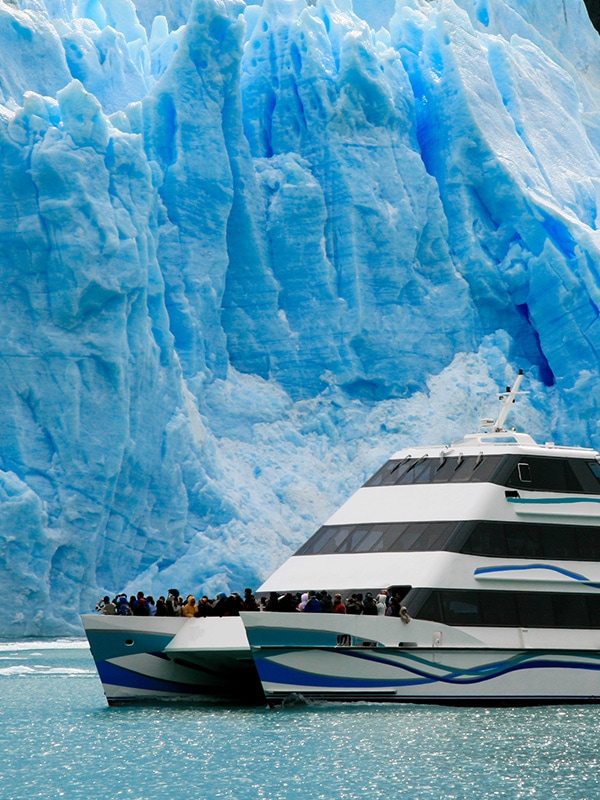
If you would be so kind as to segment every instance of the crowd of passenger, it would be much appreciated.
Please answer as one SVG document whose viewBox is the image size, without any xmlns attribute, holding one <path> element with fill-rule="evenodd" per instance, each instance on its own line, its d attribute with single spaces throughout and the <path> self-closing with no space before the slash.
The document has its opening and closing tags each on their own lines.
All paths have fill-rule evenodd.
<svg viewBox="0 0 600 800">
<path fill-rule="evenodd" d="M 169 589 L 166 597 L 162 595 L 155 600 L 153 596 L 140 591 L 128 597 L 125 593 L 118 594 L 112 600 L 107 595 L 97 604 L 96 611 L 106 615 L 121 615 L 175 617 L 187 617 L 238 616 L 241 611 L 324 613 L 376 615 L 384 615 L 407 618 L 407 611 L 401 603 L 401 595 L 397 592 L 388 593 L 384 588 L 378 594 L 355 592 L 343 600 L 339 592 L 332 596 L 327 590 L 280 594 L 273 592 L 257 599 L 251 588 L 246 588 L 242 596 L 236 592 L 229 594 L 222 592 L 212 599 L 205 595 L 197 599 L 193 594 L 182 596 L 177 589 Z"/>
</svg>

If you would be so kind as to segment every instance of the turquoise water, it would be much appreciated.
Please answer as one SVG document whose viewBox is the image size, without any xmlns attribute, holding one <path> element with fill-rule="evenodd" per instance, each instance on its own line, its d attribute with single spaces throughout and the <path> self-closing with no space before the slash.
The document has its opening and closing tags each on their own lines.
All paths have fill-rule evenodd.
<svg viewBox="0 0 600 800">
<path fill-rule="evenodd" d="M 414 800 L 466 798 L 560 798 L 566 800 L 596 800 L 600 795 L 600 707 L 544 707 L 525 709 L 454 709 L 439 707 L 329 704 L 271 710 L 263 708 L 153 706 L 108 708 L 88 650 L 66 641 L 60 649 L 47 643 L 0 645 L 0 797 L 4 800 L 83 798 L 87 800 L 214 800 L 337 800 L 407 798 Z"/>
</svg>

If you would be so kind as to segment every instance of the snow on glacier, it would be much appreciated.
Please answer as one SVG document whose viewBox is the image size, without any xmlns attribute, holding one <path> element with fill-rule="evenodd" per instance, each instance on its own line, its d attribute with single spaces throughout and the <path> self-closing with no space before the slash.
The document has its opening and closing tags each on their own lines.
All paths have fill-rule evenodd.
<svg viewBox="0 0 600 800">
<path fill-rule="evenodd" d="M 259 585 L 392 451 L 410 443 L 449 442 L 495 412 L 495 393 L 524 368 L 530 395 L 515 408 L 514 423 L 542 440 L 600 445 L 598 388 L 600 43 L 580 0 L 553 0 L 540 9 L 522 0 L 401 0 L 374 4 L 359 0 L 271 0 L 247 5 L 238 0 L 14 0 L 0 4 L 0 267 L 2 271 L 0 396 L 0 587 L 20 601 L 2 617 L 0 636 L 59 634 L 80 631 L 77 612 L 93 606 L 99 594 L 124 589 L 163 593 L 169 585 L 210 593 Z"/>
</svg>

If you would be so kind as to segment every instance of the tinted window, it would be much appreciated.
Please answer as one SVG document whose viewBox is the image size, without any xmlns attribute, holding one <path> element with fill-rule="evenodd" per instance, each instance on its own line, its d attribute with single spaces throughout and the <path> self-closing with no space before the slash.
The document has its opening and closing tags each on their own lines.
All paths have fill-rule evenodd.
<svg viewBox="0 0 600 800">
<path fill-rule="evenodd" d="M 567 629 L 600 628 L 600 594 L 526 592 L 420 589 L 410 591 L 404 600 L 411 616 L 451 625 L 488 626 L 534 628 L 560 628 Z"/>
<path fill-rule="evenodd" d="M 480 613 L 476 597 L 472 597 L 467 593 L 459 591 L 447 591 L 438 593 L 441 604 L 442 614 L 442 619 L 446 624 L 453 625 L 475 625 L 480 624 Z"/>
<path fill-rule="evenodd" d="M 508 471 L 501 469 L 504 464 L 512 465 L 515 457 L 499 456 L 459 456 L 431 458 L 425 456 L 418 458 L 407 458 L 401 461 L 389 461 L 371 478 L 366 482 L 365 486 L 370 487 L 388 485 L 402 485 L 432 483 L 463 482 L 475 481 L 480 482 L 500 482 L 499 468 L 503 475 Z"/>
<path fill-rule="evenodd" d="M 441 621 L 443 618 L 440 603 L 440 592 L 428 592 L 425 590 L 413 590 L 405 599 L 404 601 L 408 608 L 410 615 L 417 617 L 414 608 L 419 609 L 418 618 L 435 621 Z M 414 595 L 423 594 L 420 603 Z"/>
<path fill-rule="evenodd" d="M 295 555 L 317 555 L 339 553 L 392 552 L 448 550 L 449 543 L 459 523 L 437 522 L 419 522 L 415 523 L 400 523 L 336 526 L 323 526 L 303 545 L 296 551 Z"/>
<path fill-rule="evenodd" d="M 389 461 L 371 478 L 365 483 L 366 487 L 417 484 L 459 482 L 490 482 L 516 489 L 559 492 L 600 494 L 600 464 L 595 461 L 586 461 L 582 459 L 571 459 L 555 456 L 532 456 L 522 457 L 515 455 L 461 456 L 452 456 L 409 458 Z"/>
<path fill-rule="evenodd" d="M 459 552 L 475 555 L 503 556 L 507 555 L 507 546 L 505 532 L 505 527 L 502 523 L 486 522 L 478 522 L 474 526 L 465 543 L 459 548 Z"/>
<path fill-rule="evenodd" d="M 353 552 L 380 552 L 382 549 L 384 533 L 387 526 L 383 525 L 372 525 L 369 531 L 355 547 Z"/>
<path fill-rule="evenodd" d="M 600 527 L 525 523 L 476 522 L 461 544 L 459 538 L 456 534 L 449 546 L 451 550 L 456 542 L 458 552 L 474 555 L 516 558 L 537 558 L 542 559 L 600 561 Z"/>
<path fill-rule="evenodd" d="M 588 462 L 589 469 L 596 480 L 600 485 L 600 464 L 596 462 Z"/>
<path fill-rule="evenodd" d="M 553 607 L 551 595 L 539 593 L 518 593 L 516 600 L 518 605 L 519 617 L 519 622 L 522 627 L 548 627 L 553 626 Z"/>
<path fill-rule="evenodd" d="M 589 627 L 589 619 L 587 607 L 587 598 L 583 595 L 558 595 L 553 598 L 553 607 L 556 626 L 566 628 L 573 627 L 573 621 L 577 619 L 577 627 Z"/>
<path fill-rule="evenodd" d="M 525 525 L 519 525 L 518 523 L 514 526 L 509 526 L 506 532 L 507 551 L 513 554 L 513 557 L 526 558 L 533 558 L 542 554 L 543 548 L 540 539 L 540 530 L 534 527 Z"/>
<path fill-rule="evenodd" d="M 572 466 L 568 459 L 553 457 L 528 457 L 520 460 L 509 477 L 506 486 L 541 491 L 572 492 L 581 492 L 585 491 Z"/>
<path fill-rule="evenodd" d="M 482 624 L 486 625 L 509 626 L 519 626 L 519 618 L 516 600 L 515 596 L 511 593 L 491 592 L 485 592 L 480 595 L 478 603 Z"/>
<path fill-rule="evenodd" d="M 552 559 L 578 559 L 581 551 L 576 530 L 569 526 L 561 526 L 554 528 L 551 526 L 546 526 L 543 531 L 542 544 L 542 548 L 545 557 Z M 600 535 L 600 528 L 597 533 Z"/>
<path fill-rule="evenodd" d="M 600 596 L 588 596 L 588 604 L 587 602 L 589 621 L 589 626 L 592 628 L 600 628 Z"/>
<path fill-rule="evenodd" d="M 442 550 L 480 556 L 537 559 L 600 561 L 600 527 L 525 523 L 509 523 L 489 521 L 469 521 L 463 522 L 376 523 L 368 525 L 323 526 L 297 551 L 295 555 L 313 555 L 339 553 L 397 552 L 424 552 Z"/>
<path fill-rule="evenodd" d="M 600 561 L 600 529 L 587 526 L 583 527 L 577 527 L 572 527 L 569 532 L 565 535 L 574 552 L 578 549 L 581 560 L 596 560 Z"/>
</svg>

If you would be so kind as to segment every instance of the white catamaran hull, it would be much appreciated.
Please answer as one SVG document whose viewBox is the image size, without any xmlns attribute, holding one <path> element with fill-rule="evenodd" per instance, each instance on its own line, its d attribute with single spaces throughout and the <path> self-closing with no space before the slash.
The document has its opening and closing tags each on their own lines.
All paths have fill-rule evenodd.
<svg viewBox="0 0 600 800">
<path fill-rule="evenodd" d="M 255 701 L 264 699 L 251 657 L 243 625 L 239 617 L 190 619 L 161 617 L 109 616 L 90 614 L 81 616 L 84 627 L 108 703 L 113 704 L 125 702 L 160 699 L 182 699 Z"/>
<path fill-rule="evenodd" d="M 341 649 L 335 651 L 308 649 L 304 651 L 279 649 L 256 656 L 255 661 L 268 703 L 277 703 L 292 695 L 301 695 L 307 699 L 449 703 L 472 705 L 597 702 L 600 697 L 600 655 L 596 653 L 555 651 L 517 651 L 422 649 L 401 652 L 382 649 Z"/>
<path fill-rule="evenodd" d="M 297 694 L 309 699 L 447 703 L 478 705 L 572 702 L 598 702 L 600 695 L 600 650 L 583 644 L 584 635 L 579 637 L 582 647 L 524 647 L 493 646 L 463 631 L 419 620 L 405 624 L 399 620 L 387 618 L 276 614 L 253 618 L 243 615 L 257 670 L 268 702 L 277 703 Z M 490 631 L 490 640 L 515 639 L 510 631 Z M 548 632 L 542 638 L 559 642 L 560 634 Z"/>
</svg>

